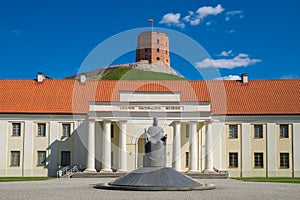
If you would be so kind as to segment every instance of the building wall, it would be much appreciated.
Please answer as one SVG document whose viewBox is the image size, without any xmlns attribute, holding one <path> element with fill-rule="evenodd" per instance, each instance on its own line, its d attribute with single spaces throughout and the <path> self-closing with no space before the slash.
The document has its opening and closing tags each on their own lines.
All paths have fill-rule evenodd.
<svg viewBox="0 0 300 200">
<path fill-rule="evenodd" d="M 77 158 L 81 156 L 75 155 L 74 146 L 74 137 L 79 137 L 77 132 L 74 131 L 76 120 L 74 120 L 72 115 L 68 116 L 30 115 L 0 115 L 0 138 L 1 136 L 0 145 L 0 161 L 0 176 L 10 177 L 17 176 L 55 176 L 61 161 L 61 151 L 71 151 L 71 166 Z M 70 137 L 62 139 L 61 137 L 62 133 L 62 123 L 71 123 L 71 133 Z M 20 152 L 20 161 L 18 166 L 12 166 L 11 163 L 12 158 L 11 153 L 13 151 Z M 42 151 L 46 153 L 46 166 L 38 165 L 38 151 Z M 12 123 L 20 123 L 21 127 L 20 136 L 12 136 Z M 46 132 L 45 137 L 41 136 L 38 136 L 38 123 L 46 123 Z M 78 149 L 82 148 L 82 145 L 77 144 Z M 81 165 L 85 165 L 84 161 Z"/>
<path fill-rule="evenodd" d="M 157 32 L 152 32 L 148 31 L 150 32 L 144 32 L 139 35 L 137 44 L 136 55 L 136 60 L 137 62 L 143 60 L 148 60 L 149 63 L 158 64 L 162 64 L 168 66 L 170 66 L 169 47 L 169 40 L 167 35 L 163 33 Z"/>
<path fill-rule="evenodd" d="M 299 149 L 298 144 L 299 140 L 299 117 L 295 116 L 239 116 L 227 117 L 227 122 L 225 123 L 225 131 L 224 131 L 226 147 L 225 151 L 226 153 L 226 167 L 230 177 L 299 177 Z M 282 168 L 280 165 L 280 153 L 289 153 L 289 168 Z M 229 124 L 234 124 L 238 125 L 238 138 L 234 139 L 229 139 Z M 234 152 L 238 153 L 238 167 L 229 167 L 229 153 Z M 280 124 L 288 124 L 289 135 L 288 138 L 280 138 Z M 254 138 L 254 125 L 263 125 L 263 138 Z M 256 153 L 263 153 L 263 167 L 256 167 L 254 155 Z"/>
<path fill-rule="evenodd" d="M 300 145 L 298 144 L 300 140 L 300 121 L 298 116 L 257 116 L 253 117 L 249 116 L 227 116 L 226 123 L 218 121 L 212 123 L 214 168 L 222 171 L 228 170 L 230 177 L 300 177 Z M 81 116 L 79 120 L 69 116 L 52 115 L 50 116 L 20 115 L 0 115 L 0 176 L 55 176 L 58 169 L 61 163 L 61 151 L 70 151 L 71 155 L 71 165 L 76 165 L 85 168 L 86 160 L 87 135 L 88 129 L 86 116 Z M 137 120 L 133 119 L 128 121 L 126 130 L 127 166 L 128 172 L 143 165 L 144 141 L 143 135 L 146 129 L 152 124 L 152 120 Z M 206 136 L 206 122 L 197 122 L 198 162 L 198 170 L 202 172 L 205 168 L 206 146 L 205 142 Z M 189 136 L 187 132 L 189 128 L 188 122 L 181 122 L 181 131 L 182 169 L 186 172 L 189 168 L 189 161 L 187 162 L 189 154 Z M 159 122 L 168 136 L 167 143 L 167 166 L 172 167 L 172 155 L 173 133 L 172 120 L 163 120 Z M 102 136 L 103 122 L 97 122 L 95 127 L 96 145 L 96 168 L 99 172 L 102 167 Z M 119 127 L 117 121 L 113 121 L 114 132 L 112 139 L 113 162 L 112 169 L 118 170 L 119 152 Z M 37 151 L 46 151 L 47 161 L 46 166 L 37 166 Z M 16 167 L 10 166 L 11 162 L 11 151 L 20 151 L 20 165 Z M 280 168 L 280 153 L 289 153 L 289 168 Z M 71 136 L 67 138 L 62 138 L 62 123 L 71 123 Z M 229 153 L 238 153 L 238 167 L 229 167 Z M 46 123 L 46 137 L 41 137 L 37 136 L 37 123 Z M 234 139 L 229 139 L 229 125 L 238 125 L 238 138 Z M 254 153 L 263 153 L 263 167 L 259 168 L 255 167 Z M 280 138 L 280 124 L 288 124 L 289 138 Z M 21 132 L 20 136 L 12 136 L 12 123 L 21 123 Z M 254 125 L 262 125 L 263 129 L 263 138 L 254 138 Z"/>
</svg>

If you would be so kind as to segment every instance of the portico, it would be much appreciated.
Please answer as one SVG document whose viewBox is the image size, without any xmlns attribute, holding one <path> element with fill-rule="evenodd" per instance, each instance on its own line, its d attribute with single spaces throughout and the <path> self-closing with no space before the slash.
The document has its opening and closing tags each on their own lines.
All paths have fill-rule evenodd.
<svg viewBox="0 0 300 200">
<path fill-rule="evenodd" d="M 113 171 L 122 172 L 130 171 L 137 168 L 142 164 L 137 161 L 142 157 L 144 152 L 138 150 L 145 147 L 139 147 L 138 139 L 143 138 L 145 128 L 147 128 L 151 125 L 153 116 L 158 117 L 160 124 L 168 136 L 167 149 L 167 166 L 175 168 L 177 171 L 206 172 L 213 172 L 212 130 L 211 125 L 210 102 L 178 102 L 178 99 L 172 101 L 169 94 L 167 103 L 160 99 L 152 98 L 161 102 L 159 104 L 156 102 L 143 101 L 142 94 L 138 92 L 138 99 L 133 93 L 134 102 L 127 101 L 111 103 L 101 102 L 94 102 L 90 103 L 89 121 L 89 131 L 87 147 L 88 150 L 86 171 L 91 172 L 99 171 L 104 173 Z M 96 170 L 96 160 L 101 163 L 101 168 Z M 95 134 L 100 134 L 101 141 L 95 139 Z M 96 146 L 101 145 L 100 152 L 96 152 Z M 96 129 L 95 123 L 99 124 L 100 130 Z M 114 127 L 114 132 L 112 136 L 112 127 Z M 181 95 L 176 94 L 177 99 Z M 200 164 L 201 159 L 204 165 Z M 205 140 L 199 139 L 200 138 L 205 138 Z M 157 93 L 152 95 L 158 95 Z"/>
</svg>

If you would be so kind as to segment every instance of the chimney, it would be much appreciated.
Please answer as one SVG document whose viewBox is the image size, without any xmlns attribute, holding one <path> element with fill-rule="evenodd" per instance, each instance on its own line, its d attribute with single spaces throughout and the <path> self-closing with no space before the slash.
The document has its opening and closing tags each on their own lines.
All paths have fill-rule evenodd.
<svg viewBox="0 0 300 200">
<path fill-rule="evenodd" d="M 242 83 L 248 83 L 248 74 L 245 73 L 241 75 L 241 79 Z"/>
<path fill-rule="evenodd" d="M 85 83 L 86 81 L 86 75 L 84 74 L 80 74 L 79 82 L 81 83 Z"/>
<path fill-rule="evenodd" d="M 45 76 L 43 73 L 39 72 L 37 74 L 37 82 L 41 83 L 42 82 L 44 81 L 46 77 Z"/>
</svg>

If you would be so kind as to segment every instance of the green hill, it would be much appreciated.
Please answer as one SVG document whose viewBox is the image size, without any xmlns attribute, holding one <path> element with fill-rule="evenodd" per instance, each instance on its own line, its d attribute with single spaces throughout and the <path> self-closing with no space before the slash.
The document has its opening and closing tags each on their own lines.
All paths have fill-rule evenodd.
<svg viewBox="0 0 300 200">
<path fill-rule="evenodd" d="M 118 68 L 113 70 L 112 70 L 102 75 L 98 75 L 91 78 L 91 79 L 106 80 L 185 80 L 185 78 L 179 76 L 163 73 L 154 72 L 148 71 L 139 70 L 131 68 Z"/>
</svg>

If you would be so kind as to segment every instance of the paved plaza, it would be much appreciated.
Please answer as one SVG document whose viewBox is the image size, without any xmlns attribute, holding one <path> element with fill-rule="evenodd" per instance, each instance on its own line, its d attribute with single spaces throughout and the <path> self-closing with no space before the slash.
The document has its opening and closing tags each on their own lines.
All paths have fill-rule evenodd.
<svg viewBox="0 0 300 200">
<path fill-rule="evenodd" d="M 300 195 L 300 184 L 270 183 L 261 183 L 245 182 L 234 180 L 197 180 L 203 183 L 214 183 L 218 189 L 205 191 L 194 191 L 176 192 L 172 191 L 166 192 L 152 192 L 130 191 L 118 191 L 94 189 L 93 186 L 98 183 L 103 183 L 114 179 L 100 179 L 88 178 L 86 179 L 55 179 L 44 181 L 22 182 L 6 182 L 0 183 L 0 199 L 28 199 L 32 200 L 37 199 L 51 200 L 64 199 L 80 200 L 93 199 L 131 199 L 129 200 L 138 199 L 206 199 L 259 199 L 299 199 Z"/>
</svg>

